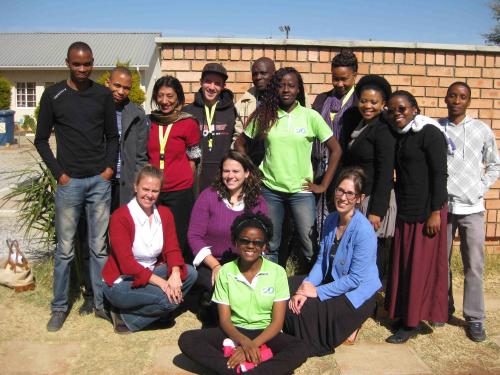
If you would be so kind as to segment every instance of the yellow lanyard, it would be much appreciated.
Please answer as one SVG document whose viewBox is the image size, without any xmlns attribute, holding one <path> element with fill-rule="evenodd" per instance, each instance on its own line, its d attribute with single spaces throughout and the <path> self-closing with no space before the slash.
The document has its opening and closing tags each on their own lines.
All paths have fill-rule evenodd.
<svg viewBox="0 0 500 375">
<path fill-rule="evenodd" d="M 341 109 L 344 106 L 353 94 L 355 90 L 355 85 L 353 85 L 349 91 L 344 97 L 341 104 Z M 334 112 L 330 113 L 330 118 L 333 124 L 333 122 L 336 114 L 338 113 L 332 113 Z"/>
<path fill-rule="evenodd" d="M 165 151 L 165 147 L 173 124 L 168 124 L 170 125 L 167 125 L 165 130 L 163 133 L 163 128 L 166 126 L 160 125 L 158 127 L 159 136 L 160 150 L 160 170 L 164 170 Z"/>
<path fill-rule="evenodd" d="M 208 129 L 208 148 L 210 152 L 213 146 L 213 142 L 215 135 L 215 124 L 213 124 L 213 119 L 214 121 L 216 107 L 218 103 L 218 101 L 210 108 L 206 105 L 204 106 Z"/>
</svg>

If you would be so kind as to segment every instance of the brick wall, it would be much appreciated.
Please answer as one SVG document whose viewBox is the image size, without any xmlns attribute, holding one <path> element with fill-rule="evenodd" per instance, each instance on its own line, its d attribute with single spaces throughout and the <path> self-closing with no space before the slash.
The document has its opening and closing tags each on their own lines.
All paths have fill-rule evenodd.
<svg viewBox="0 0 500 375">
<path fill-rule="evenodd" d="M 312 101 L 317 94 L 331 89 L 330 64 L 332 58 L 344 47 L 351 47 L 356 53 L 359 63 L 359 76 L 370 73 L 384 75 L 394 89 L 406 89 L 414 94 L 424 114 L 435 118 L 447 115 L 446 106 L 443 99 L 448 85 L 457 80 L 466 81 L 472 88 L 472 100 L 468 112 L 471 116 L 479 118 L 493 128 L 498 142 L 500 136 L 500 47 L 445 45 L 361 42 L 332 42 L 261 40 L 215 39 L 190 39 L 158 38 L 157 43 L 162 47 L 161 60 L 161 73 L 175 75 L 183 84 L 188 101 L 192 101 L 194 94 L 199 88 L 202 67 L 208 62 L 221 62 L 228 71 L 227 87 L 233 91 L 238 99 L 251 85 L 251 76 L 250 71 L 252 62 L 260 57 L 266 56 L 276 61 L 277 67 L 293 66 L 302 74 L 306 90 Z M 500 179 L 487 194 L 486 234 L 488 240 L 488 251 L 500 253 Z"/>
</svg>

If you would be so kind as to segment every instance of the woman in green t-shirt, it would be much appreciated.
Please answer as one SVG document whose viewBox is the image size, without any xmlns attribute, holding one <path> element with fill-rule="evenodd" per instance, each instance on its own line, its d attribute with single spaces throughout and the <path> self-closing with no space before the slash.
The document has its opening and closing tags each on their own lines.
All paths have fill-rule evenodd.
<svg viewBox="0 0 500 375">
<path fill-rule="evenodd" d="M 261 255 L 266 248 L 273 231 L 271 221 L 261 213 L 256 214 L 249 212 L 237 217 L 231 228 L 231 237 L 240 255 L 237 259 L 222 266 L 217 277 L 213 299 L 218 305 L 220 327 L 194 330 L 185 332 L 179 337 L 179 347 L 184 354 L 194 361 L 219 374 L 234 374 L 238 367 L 243 371 L 253 368 L 252 374 L 287 374 L 302 364 L 306 359 L 307 348 L 301 340 L 281 332 L 284 321 L 287 301 L 289 297 L 288 281 L 285 270 L 280 266 L 265 259 Z"/>
<path fill-rule="evenodd" d="M 315 198 L 313 193 L 319 194 L 325 192 L 331 182 L 342 152 L 339 144 L 333 135 L 332 131 L 320 114 L 313 110 L 304 107 L 304 86 L 300 73 L 292 67 L 281 68 L 274 74 L 261 104 L 251 116 L 244 132 L 237 140 L 235 147 L 239 152 L 245 152 L 245 146 L 249 139 L 264 139 L 265 155 L 260 167 L 263 174 L 263 195 L 266 200 L 275 231 L 270 243 L 270 247 L 267 257 L 274 262 L 278 262 L 278 251 L 280 244 L 285 205 L 289 205 L 304 257 L 310 262 L 314 254 L 315 237 Z M 313 170 L 311 160 L 312 146 L 315 139 L 325 144 L 330 151 L 328 167 L 320 184 L 313 184 Z M 280 256 L 279 263 L 285 265 L 286 257 Z"/>
</svg>

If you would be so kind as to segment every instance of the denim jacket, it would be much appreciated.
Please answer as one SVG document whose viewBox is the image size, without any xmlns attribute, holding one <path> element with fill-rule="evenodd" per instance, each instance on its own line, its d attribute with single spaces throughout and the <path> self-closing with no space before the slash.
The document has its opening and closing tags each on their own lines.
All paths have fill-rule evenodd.
<svg viewBox="0 0 500 375">
<path fill-rule="evenodd" d="M 324 228 L 324 234 L 320 246 L 320 251 L 316 262 L 306 279 L 317 287 L 318 298 L 322 301 L 337 296 L 345 294 L 355 309 L 359 307 L 379 290 L 381 286 L 376 263 L 377 245 L 377 240 L 375 232 L 371 224 L 362 213 L 356 210 L 342 237 L 335 256 L 331 272 L 334 282 L 320 285 L 328 269 L 329 253 L 335 237 L 339 216 L 336 212 L 331 214 L 325 219 Z"/>
</svg>

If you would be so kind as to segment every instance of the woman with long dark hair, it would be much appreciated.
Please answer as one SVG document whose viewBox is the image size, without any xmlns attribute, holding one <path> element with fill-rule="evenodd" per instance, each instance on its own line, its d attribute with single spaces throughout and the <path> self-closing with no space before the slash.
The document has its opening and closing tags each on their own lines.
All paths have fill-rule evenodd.
<svg viewBox="0 0 500 375">
<path fill-rule="evenodd" d="M 150 163 L 161 170 L 164 176 L 163 182 L 158 200 L 158 204 L 169 207 L 174 216 L 178 240 L 185 256 L 188 256 L 186 238 L 190 214 L 194 202 L 193 187 L 196 164 L 201 156 L 201 150 L 199 146 L 200 134 L 197 121 L 189 114 L 182 112 L 185 98 L 182 86 L 178 79 L 171 76 L 164 76 L 156 81 L 153 89 L 151 102 L 156 104 L 157 109 L 149 115 L 151 126 L 147 147 Z"/>
<path fill-rule="evenodd" d="M 268 255 L 269 259 L 278 262 L 278 251 L 280 246 L 285 204 L 289 204 L 304 257 L 310 262 L 314 254 L 315 237 L 315 198 L 313 193 L 322 193 L 326 190 L 332 179 L 341 154 L 341 149 L 332 132 L 319 113 L 311 109 L 303 107 L 305 98 L 303 82 L 300 73 L 292 67 L 280 68 L 272 77 L 262 103 L 250 117 L 246 131 L 238 138 L 235 148 L 244 153 L 246 138 L 263 139 L 265 143 L 265 155 L 260 167 L 263 174 L 263 194 L 267 203 L 270 217 L 275 228 Z M 329 164 L 321 184 L 314 184 L 311 160 L 312 145 L 315 138 L 326 145 L 330 151 Z M 282 256 L 279 261 L 283 266 L 287 261 Z"/>
</svg>

